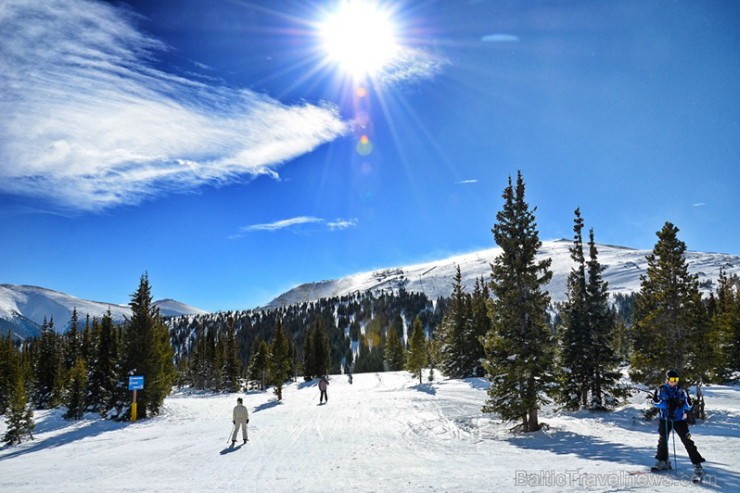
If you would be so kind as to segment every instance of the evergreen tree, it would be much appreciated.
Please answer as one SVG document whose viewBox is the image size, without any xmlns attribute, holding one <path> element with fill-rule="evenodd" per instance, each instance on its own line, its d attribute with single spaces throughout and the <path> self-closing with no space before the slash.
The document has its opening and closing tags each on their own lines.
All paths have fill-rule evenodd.
<svg viewBox="0 0 740 493">
<path fill-rule="evenodd" d="M 589 404 L 591 409 L 603 410 L 609 407 L 613 407 L 618 403 L 618 399 L 625 396 L 624 392 L 618 385 L 620 374 L 617 368 L 620 360 L 615 348 L 615 315 L 609 303 L 608 283 L 603 279 L 602 273 L 606 269 L 598 261 L 598 251 L 595 243 L 593 228 L 589 233 L 589 242 L 588 281 L 586 289 L 586 302 L 588 309 L 586 315 L 590 344 L 586 349 L 591 361 L 591 370 L 589 386 L 591 398 Z"/>
<path fill-rule="evenodd" d="M 87 370 L 83 359 L 79 356 L 70 374 L 70 382 L 67 392 L 66 401 L 67 411 L 64 415 L 65 419 L 79 420 L 83 416 L 85 409 L 86 389 L 87 385 L 86 378 Z"/>
<path fill-rule="evenodd" d="M 282 323 L 278 320 L 274 339 L 270 349 L 269 372 L 269 378 L 270 384 L 274 386 L 278 400 L 282 400 L 282 391 L 284 384 L 289 378 L 292 361 L 289 344 L 282 327 Z"/>
<path fill-rule="evenodd" d="M 399 338 L 397 330 L 392 327 L 388 331 L 388 335 L 384 351 L 384 355 L 385 365 L 388 371 L 399 371 L 404 369 L 405 359 L 405 353 L 403 344 Z"/>
<path fill-rule="evenodd" d="M 412 334 L 409 340 L 409 348 L 406 368 L 415 379 L 418 375 L 420 386 L 422 383 L 422 371 L 427 363 L 427 346 L 425 336 L 423 330 L 421 319 L 417 316 L 414 320 Z"/>
<path fill-rule="evenodd" d="M 711 322 L 720 342 L 720 355 L 718 368 L 716 373 L 724 379 L 731 379 L 734 373 L 740 371 L 740 278 L 733 276 L 728 277 L 723 268 L 719 275 L 715 308 Z"/>
<path fill-rule="evenodd" d="M 491 291 L 495 297 L 492 309 L 492 329 L 486 339 L 487 360 L 485 365 L 491 380 L 491 385 L 488 392 L 489 398 L 484 407 L 484 412 L 497 412 L 504 420 L 520 420 L 523 432 L 539 430 L 538 409 L 546 400 L 544 395 L 553 380 L 552 371 L 553 347 L 546 312 L 550 299 L 549 294 L 542 290 L 550 280 L 552 274 L 550 270 L 551 259 L 536 261 L 536 254 L 541 245 L 538 235 L 534 214 L 525 201 L 525 187 L 522 177 L 518 172 L 516 187 L 512 186 L 511 177 L 503 194 L 504 208 L 496 214 L 497 221 L 492 230 L 495 241 L 503 251 L 492 263 Z"/>
<path fill-rule="evenodd" d="M 475 364 L 471 360 L 476 356 L 469 352 L 469 346 L 471 334 L 471 318 L 470 299 L 463 290 L 461 270 L 457 264 L 455 277 L 453 279 L 453 290 L 448 308 L 440 328 L 441 354 L 442 358 L 440 365 L 446 376 L 450 378 L 464 378 L 472 375 Z"/>
<path fill-rule="evenodd" d="M 33 439 L 32 432 L 35 425 L 33 421 L 33 412 L 27 401 L 24 378 L 20 367 L 16 366 L 14 372 L 17 376 L 12 390 L 9 396 L 9 402 L 8 411 L 6 414 L 6 432 L 3 438 L 3 442 L 9 445 L 19 444 L 27 437 Z M 18 360 L 14 364 L 19 365 Z"/>
<path fill-rule="evenodd" d="M 315 372 L 314 376 L 320 376 L 327 375 L 331 362 L 331 355 L 329 339 L 323 322 L 321 318 L 317 317 L 312 335 L 313 338 L 312 345 L 314 352 Z"/>
<path fill-rule="evenodd" d="M 305 381 L 310 381 L 318 374 L 316 360 L 316 352 L 314 348 L 314 328 L 310 328 L 305 332 L 304 349 L 303 372 Z"/>
<path fill-rule="evenodd" d="M 14 346 L 12 336 L 9 331 L 6 336 L 0 337 L 0 414 L 4 414 L 10 403 L 10 396 L 15 387 L 17 376 L 15 373 L 17 369 L 15 361 L 19 357 L 17 348 Z"/>
<path fill-rule="evenodd" d="M 488 287 L 483 277 L 476 279 L 473 293 L 470 299 L 471 319 L 471 333 L 467 340 L 467 346 L 468 360 L 472 370 L 471 376 L 480 377 L 484 376 L 483 362 L 485 359 L 484 339 L 491 329 L 490 306 L 491 301 Z"/>
<path fill-rule="evenodd" d="M 234 324 L 234 320 L 232 317 L 229 322 L 229 327 L 225 335 L 223 365 L 223 389 L 229 392 L 238 392 L 241 387 L 239 380 L 240 374 L 239 347 L 235 332 Z"/>
<path fill-rule="evenodd" d="M 74 367 L 78 358 L 82 356 L 82 345 L 81 334 L 79 330 L 79 323 L 77 311 L 75 306 L 71 319 L 69 328 L 64 335 L 64 364 L 65 370 L 72 370 Z"/>
<path fill-rule="evenodd" d="M 62 355 L 58 336 L 55 332 L 53 318 L 48 321 L 44 318 L 38 343 L 35 368 L 35 391 L 34 402 L 36 407 L 42 409 L 48 409 L 59 405 L 62 399 L 64 378 L 63 374 Z"/>
<path fill-rule="evenodd" d="M 257 344 L 257 350 L 252 355 L 249 368 L 249 380 L 259 382 L 259 389 L 263 391 L 266 389 L 269 366 L 269 348 L 265 340 L 260 340 Z"/>
<path fill-rule="evenodd" d="M 563 324 L 560 331 L 560 369 L 558 373 L 559 385 L 558 400 L 568 409 L 574 410 L 588 405 L 588 398 L 593 368 L 593 363 L 590 357 L 589 350 L 592 344 L 590 329 L 588 322 L 588 313 L 586 267 L 586 263 L 583 251 L 583 238 L 582 234 L 583 222 L 579 207 L 575 211 L 573 244 L 570 248 L 570 254 L 574 264 L 568 277 L 566 299 L 561 311 Z"/>
<path fill-rule="evenodd" d="M 157 415 L 165 397 L 171 392 L 175 376 L 174 355 L 169 338 L 169 331 L 162 321 L 158 309 L 152 302 L 151 289 L 147 273 L 141 276 L 138 290 L 132 295 L 130 305 L 132 313 L 131 319 L 127 320 L 125 329 L 127 356 L 125 369 L 127 376 L 135 375 L 144 376 L 144 389 L 138 392 L 137 419 L 143 419 L 149 414 Z"/>
<path fill-rule="evenodd" d="M 634 326 L 633 330 L 635 351 L 633 352 L 631 374 L 633 380 L 655 385 L 663 381 L 666 369 L 675 369 L 680 373 L 683 380 L 689 383 L 697 383 L 708 380 L 707 361 L 712 350 L 709 334 L 705 326 L 705 314 L 698 287 L 697 276 L 689 273 L 685 257 L 686 245 L 676 237 L 679 229 L 668 221 L 657 234 L 658 240 L 652 252 L 647 256 L 648 266 L 646 275 L 642 276 L 641 288 L 635 300 Z"/>
<path fill-rule="evenodd" d="M 100 322 L 94 319 L 92 329 L 95 351 L 95 355 L 90 372 L 89 384 L 90 408 L 104 416 L 111 409 L 116 406 L 115 399 L 119 378 L 118 357 L 118 343 L 113 324 L 111 312 L 109 308 Z"/>
<path fill-rule="evenodd" d="M 435 369 L 437 369 L 442 358 L 441 353 L 441 345 L 439 340 L 434 338 L 430 338 L 427 342 L 427 357 L 428 365 L 430 369 L 429 377 L 428 378 L 430 382 L 434 380 L 435 376 L 434 373 Z"/>
</svg>

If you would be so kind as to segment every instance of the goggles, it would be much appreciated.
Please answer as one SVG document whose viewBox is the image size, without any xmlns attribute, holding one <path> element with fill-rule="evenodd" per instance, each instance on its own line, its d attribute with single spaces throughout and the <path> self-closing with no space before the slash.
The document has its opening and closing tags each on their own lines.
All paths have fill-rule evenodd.
<svg viewBox="0 0 740 493">
<path fill-rule="evenodd" d="M 675 383 L 679 382 L 679 377 L 671 377 L 667 379 L 669 380 L 667 381 Z"/>
</svg>

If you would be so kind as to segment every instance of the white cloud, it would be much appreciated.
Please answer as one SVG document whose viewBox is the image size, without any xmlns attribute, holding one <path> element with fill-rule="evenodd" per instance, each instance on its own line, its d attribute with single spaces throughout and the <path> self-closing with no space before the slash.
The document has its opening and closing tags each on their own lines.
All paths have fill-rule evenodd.
<svg viewBox="0 0 740 493">
<path fill-rule="evenodd" d="M 298 225 L 312 223 L 319 223 L 324 222 L 324 219 L 307 216 L 300 216 L 298 217 L 276 221 L 277 222 L 262 224 L 257 224 L 240 228 L 244 232 L 267 231 L 274 231 Z"/>
<path fill-rule="evenodd" d="M 463 180 L 456 183 L 458 184 L 473 184 L 478 183 L 478 180 L 476 179 L 469 179 L 467 180 Z"/>
<path fill-rule="evenodd" d="M 80 0 L 6 0 L 0 7 L 0 186 L 2 192 L 49 199 L 65 207 L 84 210 L 100 210 L 120 204 L 135 204 L 147 197 L 173 191 L 192 189 L 207 183 L 216 185 L 263 174 L 274 174 L 276 165 L 306 153 L 348 131 L 335 108 L 306 104 L 290 106 L 251 91 L 180 77 L 153 68 L 149 60 L 166 46 L 135 29 L 131 12 L 107 4 Z"/>
<path fill-rule="evenodd" d="M 402 48 L 392 61 L 388 63 L 377 76 L 378 80 L 384 83 L 389 84 L 407 81 L 414 81 L 424 79 L 432 79 L 442 72 L 445 66 L 451 63 L 446 59 L 418 49 L 406 48 Z"/>
<path fill-rule="evenodd" d="M 327 221 L 326 219 L 310 216 L 299 216 L 293 218 L 285 219 L 269 223 L 251 225 L 240 228 L 240 233 L 228 237 L 231 239 L 235 239 L 243 237 L 245 233 L 249 233 L 265 231 L 271 232 L 306 224 L 324 224 L 329 231 L 343 230 L 356 227 L 358 223 L 358 219 L 343 219 L 339 218 L 333 221 Z"/>
<path fill-rule="evenodd" d="M 353 218 L 354 219 L 337 219 L 333 221 L 327 223 L 328 228 L 333 231 L 336 230 L 343 230 L 355 227 L 358 225 L 358 220 Z"/>
<path fill-rule="evenodd" d="M 496 34 L 486 35 L 481 38 L 481 41 L 485 42 L 504 43 L 513 42 L 517 42 L 521 40 L 517 35 L 498 33 Z"/>
</svg>

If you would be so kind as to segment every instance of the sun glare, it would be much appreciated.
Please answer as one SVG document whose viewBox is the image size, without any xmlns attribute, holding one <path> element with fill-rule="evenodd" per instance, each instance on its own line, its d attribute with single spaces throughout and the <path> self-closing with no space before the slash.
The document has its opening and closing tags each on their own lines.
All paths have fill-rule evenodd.
<svg viewBox="0 0 740 493">
<path fill-rule="evenodd" d="M 357 79 L 375 75 L 396 56 L 399 47 L 396 40 L 395 29 L 390 13 L 375 2 L 356 0 L 347 0 L 341 2 L 337 10 L 328 17 L 321 27 L 321 36 L 328 59 Z"/>
</svg>

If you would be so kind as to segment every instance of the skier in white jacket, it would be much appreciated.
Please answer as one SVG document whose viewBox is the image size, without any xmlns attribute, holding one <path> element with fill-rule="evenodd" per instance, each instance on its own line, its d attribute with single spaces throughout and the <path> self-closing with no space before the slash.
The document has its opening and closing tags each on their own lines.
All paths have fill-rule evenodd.
<svg viewBox="0 0 740 493">
<path fill-rule="evenodd" d="M 240 396 L 237 400 L 237 404 L 233 411 L 233 424 L 235 425 L 232 437 L 232 447 L 236 442 L 239 429 L 241 426 L 243 441 L 245 445 L 248 440 L 247 425 L 249 421 L 249 417 L 247 409 L 243 404 L 243 400 Z"/>
</svg>

